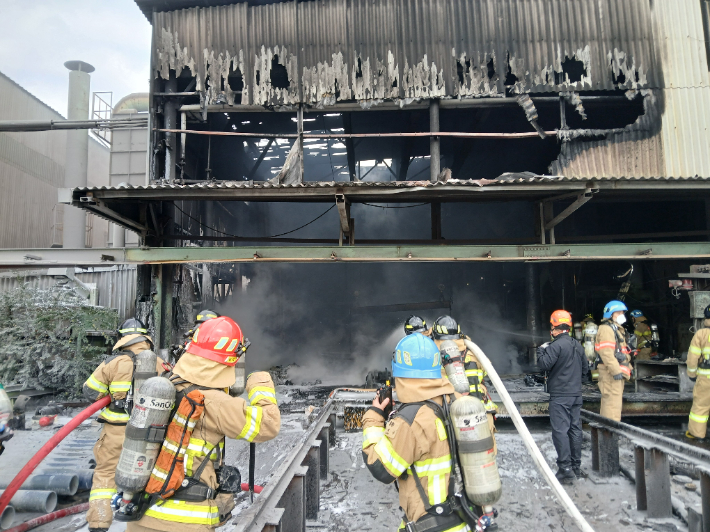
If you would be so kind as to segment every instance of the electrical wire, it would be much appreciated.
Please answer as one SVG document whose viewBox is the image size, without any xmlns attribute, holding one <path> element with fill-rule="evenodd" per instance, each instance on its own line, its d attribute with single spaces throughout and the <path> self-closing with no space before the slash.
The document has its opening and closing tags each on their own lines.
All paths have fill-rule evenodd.
<svg viewBox="0 0 710 532">
<path fill-rule="evenodd" d="M 301 226 L 286 232 L 269 236 L 248 237 L 251 238 L 274 238 L 290 234 L 306 227 L 321 218 L 336 206 L 334 203 L 333 205 L 321 214 L 312 220 Z M 179 207 L 173 203 L 174 207 L 186 216 L 204 228 L 213 231 L 222 235 L 237 238 L 244 238 L 230 233 L 224 232 L 207 225 L 188 214 Z"/>
<path fill-rule="evenodd" d="M 431 204 L 429 203 L 423 203 L 411 205 L 399 206 L 388 206 L 390 205 L 385 206 L 377 205 L 363 202 L 362 205 L 365 205 L 378 208 L 387 209 L 402 209 L 422 206 L 427 205 Z"/>
</svg>

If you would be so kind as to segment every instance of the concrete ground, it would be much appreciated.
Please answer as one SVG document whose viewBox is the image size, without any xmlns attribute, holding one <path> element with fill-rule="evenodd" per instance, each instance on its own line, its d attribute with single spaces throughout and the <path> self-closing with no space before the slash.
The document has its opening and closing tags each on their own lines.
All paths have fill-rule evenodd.
<svg viewBox="0 0 710 532">
<path fill-rule="evenodd" d="M 402 517 L 394 486 L 381 484 L 373 479 L 363 463 L 361 455 L 361 433 L 346 433 L 339 429 L 330 451 L 330 473 L 327 482 L 322 482 L 321 507 L 317 521 L 308 521 L 308 529 L 313 531 L 344 532 L 354 530 L 395 531 Z M 500 514 L 497 521 L 502 532 L 528 532 L 534 530 L 572 531 L 577 529 L 536 469 L 520 437 L 511 425 L 501 422 L 497 438 L 499 451 L 498 464 L 503 484 L 503 496 L 496 506 Z M 601 480 L 591 476 L 565 488 L 595 531 L 625 531 L 641 530 L 665 532 L 688 529 L 679 518 L 657 521 L 649 520 L 644 512 L 635 511 L 635 486 L 620 474 L 617 478 Z M 304 408 L 309 404 L 322 404 L 322 398 L 292 387 L 278 387 L 278 399 L 283 412 L 281 434 L 274 440 L 257 446 L 256 484 L 265 484 L 303 434 Z M 9 480 L 56 431 L 57 427 L 27 432 L 18 432 L 0 459 L 0 480 Z M 89 460 L 91 453 L 90 440 L 97 438 L 100 427 L 94 422 L 87 422 L 51 455 L 49 461 L 62 454 L 70 443 L 82 449 L 72 451 L 79 461 Z M 246 483 L 248 473 L 248 443 L 241 441 L 227 440 L 226 463 L 238 466 Z M 68 517 L 36 529 L 40 532 L 61 532 L 88 531 L 84 514 Z M 546 424 L 532 423 L 533 436 L 553 470 L 556 455 Z M 699 488 L 696 492 L 686 490 L 684 485 L 673 483 L 673 495 L 686 506 L 700 504 Z M 250 505 L 247 493 L 237 494 L 233 520 L 219 531 L 231 532 L 242 511 Z M 622 447 L 621 460 L 633 472 L 633 458 L 631 447 Z M 591 467 L 590 443 L 586 438 L 583 451 L 583 468 L 589 471 Z M 124 532 L 125 524 L 115 522 L 109 532 Z M 28 514 L 18 514 L 16 524 L 35 516 Z M 69 419 L 58 418 L 58 426 Z"/>
</svg>

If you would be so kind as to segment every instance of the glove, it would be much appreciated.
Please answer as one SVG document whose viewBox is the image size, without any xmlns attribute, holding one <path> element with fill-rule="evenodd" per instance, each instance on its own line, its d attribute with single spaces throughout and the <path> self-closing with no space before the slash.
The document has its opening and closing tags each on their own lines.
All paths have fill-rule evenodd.
<svg viewBox="0 0 710 532">
<path fill-rule="evenodd" d="M 550 344 L 550 342 L 545 342 L 545 343 L 539 346 L 539 347 L 544 349 L 548 347 Z"/>
<path fill-rule="evenodd" d="M 623 373 L 619 373 L 619 374 L 613 376 L 613 379 L 618 381 L 619 380 L 623 380 L 624 376 L 623 377 Z"/>
</svg>

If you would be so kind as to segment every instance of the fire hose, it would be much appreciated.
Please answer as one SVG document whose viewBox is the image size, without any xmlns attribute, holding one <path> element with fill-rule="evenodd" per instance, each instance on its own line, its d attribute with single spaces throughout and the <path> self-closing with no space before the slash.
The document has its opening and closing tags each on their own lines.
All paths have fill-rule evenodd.
<svg viewBox="0 0 710 532">
<path fill-rule="evenodd" d="M 465 345 L 472 351 L 487 373 L 500 396 L 534 462 L 559 499 L 566 511 L 583 532 L 594 532 L 594 530 L 585 519 L 557 479 L 545 460 L 540 450 L 534 441 L 514 403 L 490 361 L 479 347 L 472 341 L 464 339 Z"/>
<path fill-rule="evenodd" d="M 72 506 L 38 517 L 6 530 L 3 532 L 24 532 L 54 521 L 65 516 L 76 514 L 88 510 L 89 506 L 88 502 Z"/>
<path fill-rule="evenodd" d="M 12 498 L 29 476 L 47 455 L 70 433 L 84 421 L 92 415 L 109 404 L 111 400 L 110 396 L 106 396 L 93 404 L 81 412 L 68 423 L 54 434 L 30 460 L 14 478 L 4 491 L 0 497 L 0 515 L 7 506 Z"/>
</svg>

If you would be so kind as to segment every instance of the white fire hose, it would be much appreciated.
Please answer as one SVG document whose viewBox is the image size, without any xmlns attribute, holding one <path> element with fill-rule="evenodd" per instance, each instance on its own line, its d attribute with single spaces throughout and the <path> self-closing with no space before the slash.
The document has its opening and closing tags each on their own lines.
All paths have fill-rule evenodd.
<svg viewBox="0 0 710 532">
<path fill-rule="evenodd" d="M 464 339 L 464 343 L 475 355 L 486 371 L 502 400 L 534 462 L 561 502 L 564 508 L 583 532 L 594 532 L 594 530 L 585 519 L 553 473 L 533 439 L 517 409 L 491 362 L 474 342 Z"/>
</svg>

